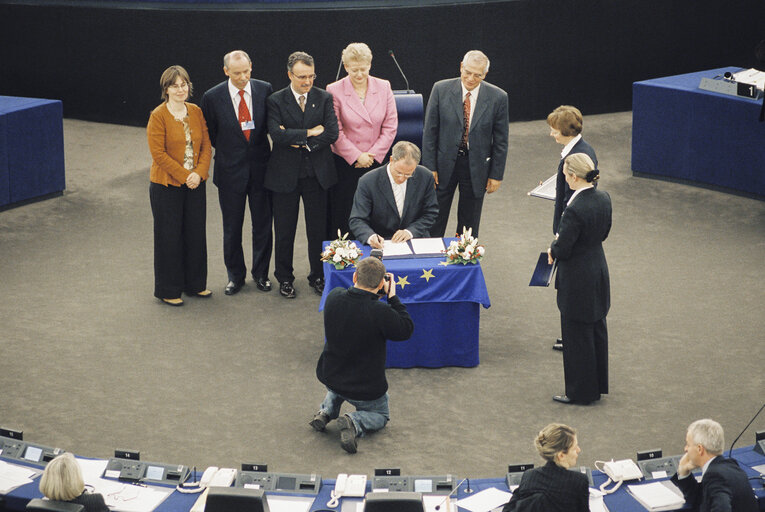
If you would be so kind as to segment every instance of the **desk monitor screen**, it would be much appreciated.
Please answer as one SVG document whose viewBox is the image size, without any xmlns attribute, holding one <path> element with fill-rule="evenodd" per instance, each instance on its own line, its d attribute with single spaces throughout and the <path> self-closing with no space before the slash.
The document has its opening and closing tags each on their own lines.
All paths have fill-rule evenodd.
<svg viewBox="0 0 765 512">
<path fill-rule="evenodd" d="M 163 480 L 164 474 L 164 468 L 159 466 L 148 466 L 146 471 L 145 478 L 151 480 L 155 480 L 159 481 Z"/>
<path fill-rule="evenodd" d="M 425 493 L 429 493 L 433 492 L 433 480 L 429 479 L 414 479 L 414 492 Z"/>
<path fill-rule="evenodd" d="M 29 461 L 35 462 L 39 462 L 41 460 L 42 452 L 42 448 L 32 446 L 28 446 L 23 457 L 25 459 Z"/>
<path fill-rule="evenodd" d="M 277 480 L 276 487 L 277 490 L 283 490 L 294 491 L 296 488 L 297 478 L 293 477 L 280 476 Z"/>
</svg>

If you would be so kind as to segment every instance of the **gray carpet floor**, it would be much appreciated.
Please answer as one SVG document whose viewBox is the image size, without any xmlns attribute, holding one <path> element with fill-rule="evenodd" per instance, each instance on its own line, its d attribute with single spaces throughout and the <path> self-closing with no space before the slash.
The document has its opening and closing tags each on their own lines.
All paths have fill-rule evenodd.
<svg viewBox="0 0 765 512">
<path fill-rule="evenodd" d="M 614 225 L 605 246 L 612 282 L 612 307 L 609 317 L 611 394 L 589 407 L 555 404 L 550 396 L 563 391 L 562 359 L 550 346 L 560 330 L 554 290 L 527 287 L 536 256 L 551 243 L 552 202 L 526 196 L 526 192 L 555 171 L 560 153 L 544 120 L 510 124 L 510 158 L 502 188 L 485 201 L 481 237 L 488 250 L 483 265 L 493 306 L 481 312 L 481 364 L 475 368 L 389 370 L 392 419 L 387 428 L 362 440 L 354 457 L 341 450 L 336 427 L 317 434 L 307 424 L 325 394 L 313 371 L 324 340 L 317 297 L 307 286 L 306 244 L 301 220 L 295 250 L 297 300 L 259 292 L 251 282 L 235 297 L 225 297 L 221 222 L 215 186 L 208 186 L 209 300 L 190 298 L 182 309 L 164 306 L 153 297 L 152 222 L 148 198 L 148 153 L 144 129 L 65 120 L 67 190 L 63 196 L 0 212 L 0 425 L 24 430 L 26 439 L 93 457 L 109 458 L 116 447 L 141 450 L 143 460 L 194 465 L 238 466 L 243 462 L 267 463 L 273 471 L 334 475 L 340 471 L 371 474 L 376 467 L 399 467 L 407 474 L 447 473 L 475 477 L 502 476 L 508 463 L 538 461 L 531 440 L 548 421 L 565 422 L 579 429 L 582 465 L 603 459 L 633 457 L 638 449 L 663 448 L 666 455 L 682 452 L 686 424 L 701 417 L 715 417 L 726 428 L 728 445 L 762 404 L 765 396 L 765 287 L 765 202 L 686 185 L 633 177 L 630 168 L 631 112 L 586 117 L 585 136 L 599 154 L 602 186 L 612 196 Z M 755 431 L 765 428 L 765 415 L 750 426 L 739 445 L 753 444 Z"/>
</svg>

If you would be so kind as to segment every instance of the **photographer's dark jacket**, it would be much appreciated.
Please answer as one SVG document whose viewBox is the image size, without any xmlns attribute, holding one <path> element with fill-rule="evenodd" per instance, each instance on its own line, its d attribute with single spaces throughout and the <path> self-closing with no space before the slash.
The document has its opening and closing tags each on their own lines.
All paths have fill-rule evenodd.
<svg viewBox="0 0 765 512">
<path fill-rule="evenodd" d="M 388 299 L 387 303 L 380 301 L 378 295 L 355 287 L 345 289 L 336 287 L 327 296 L 324 309 L 324 320 L 326 343 L 317 365 L 316 373 L 319 380 L 334 392 L 344 397 L 357 400 L 374 400 L 387 393 L 388 385 L 385 374 L 386 352 L 386 340 L 401 341 L 409 339 L 414 329 L 414 324 L 404 305 L 397 296 Z"/>
</svg>

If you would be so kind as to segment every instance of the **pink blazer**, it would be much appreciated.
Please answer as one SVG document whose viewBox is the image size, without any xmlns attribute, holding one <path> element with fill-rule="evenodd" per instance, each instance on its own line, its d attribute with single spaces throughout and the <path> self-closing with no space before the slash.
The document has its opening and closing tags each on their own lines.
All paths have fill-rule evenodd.
<svg viewBox="0 0 765 512">
<path fill-rule="evenodd" d="M 333 95 L 335 112 L 338 119 L 339 133 L 337 141 L 331 146 L 334 153 L 340 156 L 350 165 L 354 164 L 361 153 L 366 152 L 374 154 L 376 162 L 381 163 L 392 144 L 397 132 L 398 121 L 396 105 L 389 81 L 368 76 L 368 87 L 365 103 L 362 104 L 355 92 L 348 76 L 327 86 L 326 90 Z"/>
</svg>

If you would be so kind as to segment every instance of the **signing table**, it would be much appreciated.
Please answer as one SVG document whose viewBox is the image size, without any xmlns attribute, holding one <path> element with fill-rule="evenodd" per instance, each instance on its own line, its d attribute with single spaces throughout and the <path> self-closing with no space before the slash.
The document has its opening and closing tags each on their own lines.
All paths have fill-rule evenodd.
<svg viewBox="0 0 765 512">
<path fill-rule="evenodd" d="M 479 365 L 479 331 L 480 307 L 491 307 L 488 293 L 480 264 L 456 265 L 445 265 L 445 257 L 427 258 L 383 259 L 387 271 L 393 273 L 396 281 L 396 293 L 405 305 L 415 324 L 414 332 L 410 340 L 403 342 L 388 342 L 387 347 L 387 366 L 398 368 L 425 367 L 433 368 L 450 366 L 473 367 Z M 324 263 L 325 287 L 319 309 L 323 309 L 327 294 L 335 287 L 353 287 L 352 277 L 355 267 L 337 270 L 332 265 Z M 355 242 L 363 251 L 363 257 L 369 256 L 371 248 Z M 447 246 L 452 239 L 444 239 Z"/>
<path fill-rule="evenodd" d="M 722 76 L 726 71 L 737 72 L 741 68 L 727 67 L 705 71 L 636 82 L 633 86 L 632 169 L 636 175 L 651 176 L 722 187 L 765 200 L 765 124 L 758 121 L 762 101 L 698 89 L 701 79 Z"/>
</svg>

